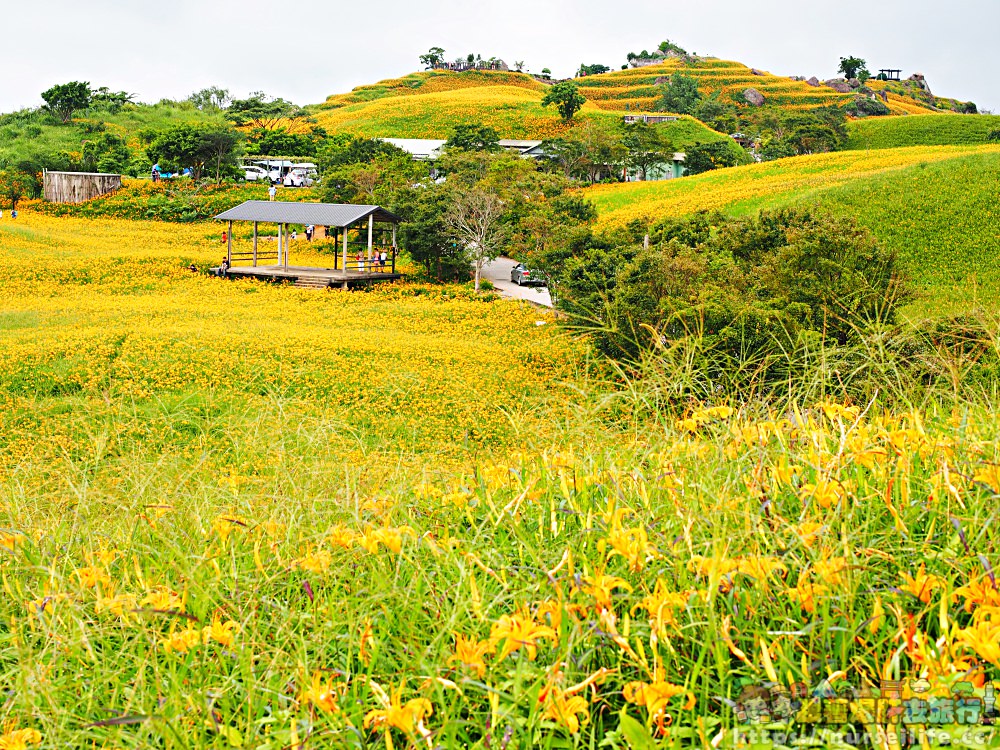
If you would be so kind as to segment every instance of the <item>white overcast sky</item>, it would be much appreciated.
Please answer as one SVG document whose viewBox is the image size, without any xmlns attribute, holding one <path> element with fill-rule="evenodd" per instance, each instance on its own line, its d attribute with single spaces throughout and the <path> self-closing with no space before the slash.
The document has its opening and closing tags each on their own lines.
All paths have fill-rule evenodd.
<svg viewBox="0 0 1000 750">
<path fill-rule="evenodd" d="M 531 72 L 550 67 L 557 76 L 570 76 L 581 62 L 621 66 L 628 51 L 654 47 L 666 37 L 697 53 L 736 60 L 777 74 L 833 77 L 841 56 L 856 55 L 867 59 L 870 68 L 892 67 L 925 74 L 935 94 L 974 101 L 981 107 L 1000 111 L 1000 77 L 997 63 L 1000 32 L 1000 0 L 878 0 L 874 2 L 804 2 L 797 0 L 468 0 L 350 0 L 3 0 L 0 4 L 0 112 L 40 104 L 39 92 L 56 83 L 78 80 L 136 93 L 141 101 L 184 97 L 205 86 L 219 85 L 240 96 L 256 89 L 306 105 L 360 85 L 418 70 L 417 56 L 432 46 L 443 46 L 451 58 L 471 52 L 525 62 Z"/>
</svg>

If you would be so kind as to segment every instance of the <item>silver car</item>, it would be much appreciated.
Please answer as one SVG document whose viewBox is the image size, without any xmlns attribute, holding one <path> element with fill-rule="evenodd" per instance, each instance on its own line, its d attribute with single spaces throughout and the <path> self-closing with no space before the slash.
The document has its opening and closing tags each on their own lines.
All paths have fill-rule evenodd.
<svg viewBox="0 0 1000 750">
<path fill-rule="evenodd" d="M 519 286 L 528 285 L 536 285 L 547 286 L 546 276 L 537 270 L 533 271 L 522 263 L 518 263 L 511 271 L 511 281 Z"/>
</svg>

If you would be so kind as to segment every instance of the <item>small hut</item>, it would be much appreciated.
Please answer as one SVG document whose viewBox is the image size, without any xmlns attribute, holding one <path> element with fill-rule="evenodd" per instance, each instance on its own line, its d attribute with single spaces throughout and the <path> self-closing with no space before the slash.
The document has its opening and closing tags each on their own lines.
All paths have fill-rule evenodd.
<svg viewBox="0 0 1000 750">
<path fill-rule="evenodd" d="M 43 192 L 45 200 L 58 203 L 81 203 L 118 190 L 122 187 L 122 176 L 118 174 L 71 172 L 45 171 L 43 177 Z"/>
</svg>

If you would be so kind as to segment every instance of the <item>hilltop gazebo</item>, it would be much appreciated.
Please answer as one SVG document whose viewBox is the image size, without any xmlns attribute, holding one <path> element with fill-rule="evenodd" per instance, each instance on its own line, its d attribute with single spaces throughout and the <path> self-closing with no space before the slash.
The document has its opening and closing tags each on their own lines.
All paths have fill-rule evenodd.
<svg viewBox="0 0 1000 750">
<path fill-rule="evenodd" d="M 227 258 L 228 272 L 231 276 L 293 281 L 299 286 L 322 287 L 341 285 L 345 289 L 353 283 L 396 279 L 397 230 L 400 218 L 379 206 L 367 205 L 285 202 L 273 201 L 247 201 L 216 216 L 217 220 L 228 222 Z M 324 229 L 327 237 L 332 235 L 338 248 L 332 269 L 289 265 L 290 238 L 289 225 L 313 225 L 317 230 Z M 253 222 L 252 248 L 234 248 L 233 222 Z M 259 224 L 277 225 L 277 247 L 261 247 Z M 349 247 L 361 252 L 364 259 L 349 258 Z M 379 262 L 382 251 L 386 253 L 386 265 Z"/>
</svg>

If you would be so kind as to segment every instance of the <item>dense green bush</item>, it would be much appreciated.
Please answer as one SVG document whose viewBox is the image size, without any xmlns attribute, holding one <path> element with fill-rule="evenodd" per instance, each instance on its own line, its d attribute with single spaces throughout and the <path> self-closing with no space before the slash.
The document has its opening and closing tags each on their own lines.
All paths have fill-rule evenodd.
<svg viewBox="0 0 1000 750">
<path fill-rule="evenodd" d="M 604 354 L 623 359 L 634 358 L 643 348 L 697 333 L 710 345 L 732 352 L 768 353 L 793 346 L 802 337 L 828 345 L 846 345 L 866 321 L 894 324 L 897 306 L 908 298 L 905 288 L 898 277 L 895 254 L 880 247 L 871 234 L 845 219 L 835 219 L 806 210 L 782 210 L 751 219 L 728 219 L 720 214 L 701 214 L 683 220 L 666 220 L 653 227 L 645 244 L 638 236 L 626 237 L 624 243 L 606 239 L 593 242 L 555 269 L 559 305 L 595 332 L 595 340 Z"/>
</svg>

